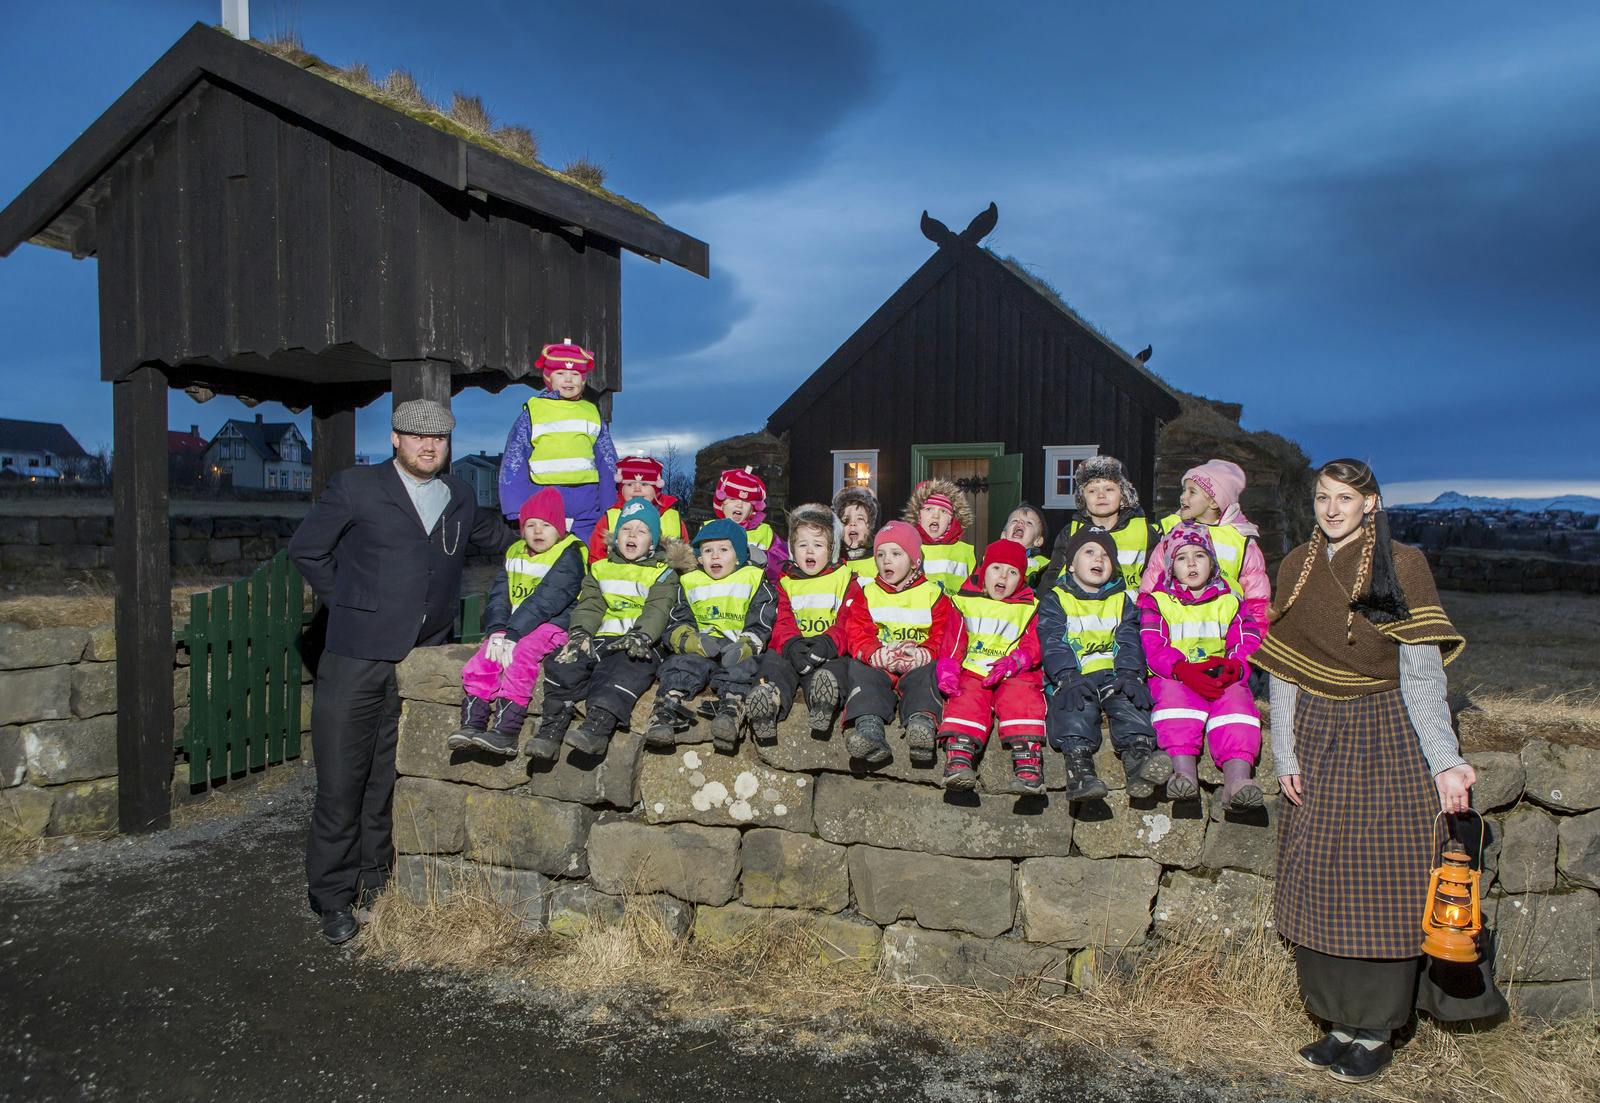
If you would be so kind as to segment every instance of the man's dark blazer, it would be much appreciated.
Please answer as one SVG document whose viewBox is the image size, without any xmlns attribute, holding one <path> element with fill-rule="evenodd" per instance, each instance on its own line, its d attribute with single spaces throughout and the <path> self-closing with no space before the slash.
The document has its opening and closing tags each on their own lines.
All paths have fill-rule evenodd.
<svg viewBox="0 0 1600 1103">
<path fill-rule="evenodd" d="M 350 468 L 335 474 L 289 542 L 288 555 L 329 611 L 325 650 L 347 657 L 394 661 L 404 658 L 412 648 L 446 642 L 457 615 L 464 562 L 470 546 L 489 553 L 500 554 L 511 541 L 497 510 L 481 510 L 468 483 L 446 473 L 438 476 L 450 490 L 449 503 L 431 533 L 426 533 L 393 461 Z"/>
</svg>

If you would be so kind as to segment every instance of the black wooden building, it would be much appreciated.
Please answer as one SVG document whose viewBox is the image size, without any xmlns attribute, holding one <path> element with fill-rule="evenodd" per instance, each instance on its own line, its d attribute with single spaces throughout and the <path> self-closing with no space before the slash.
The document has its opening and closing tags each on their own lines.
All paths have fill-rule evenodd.
<svg viewBox="0 0 1600 1103">
<path fill-rule="evenodd" d="M 769 417 L 768 431 L 789 436 L 790 500 L 826 500 L 848 481 L 873 486 L 888 516 L 896 515 L 916 482 L 929 477 L 950 477 L 967 488 L 978 518 L 976 540 L 994 539 L 1007 513 L 1022 499 L 1043 507 L 1053 532 L 1070 514 L 1076 460 L 1098 453 L 1120 456 L 1142 495 L 1148 498 L 1153 480 L 1158 427 L 1179 414 L 1178 400 L 1144 365 L 1083 320 L 1047 286 L 979 244 L 998 219 L 993 204 L 958 235 L 924 213 L 923 232 L 939 246 L 932 256 Z"/>
<path fill-rule="evenodd" d="M 313 409 L 313 489 L 354 460 L 355 409 L 391 391 L 396 402 L 423 395 L 445 402 L 464 386 L 502 387 L 529 374 L 541 344 L 570 337 L 598 353 L 593 381 L 603 402 L 621 385 L 620 254 L 624 249 L 707 275 L 708 247 L 622 199 L 528 163 L 206 26 L 195 25 L 0 214 L 0 257 L 27 241 L 98 259 L 101 378 L 113 384 L 120 820 L 127 831 L 164 824 L 172 769 L 172 629 L 167 532 L 167 399 L 171 387 L 203 399 L 220 393 Z"/>
</svg>

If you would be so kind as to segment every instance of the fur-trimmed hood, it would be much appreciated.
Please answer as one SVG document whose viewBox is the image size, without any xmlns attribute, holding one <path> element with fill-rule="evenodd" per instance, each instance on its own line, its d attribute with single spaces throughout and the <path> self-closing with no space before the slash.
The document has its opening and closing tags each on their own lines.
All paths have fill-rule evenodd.
<svg viewBox="0 0 1600 1103">
<path fill-rule="evenodd" d="M 919 513 L 927 498 L 934 494 L 943 494 L 953 503 L 955 518 L 960 527 L 957 539 L 972 531 L 975 521 L 974 514 L 964 492 L 952 481 L 941 479 L 928 479 L 918 485 L 907 502 L 902 519 L 914 526 L 918 524 Z"/>
<path fill-rule="evenodd" d="M 852 486 L 841 489 L 833 499 L 832 510 L 836 517 L 841 517 L 845 507 L 854 504 L 859 505 L 866 509 L 869 517 L 869 535 L 876 532 L 881 522 L 880 505 L 875 495 L 865 488 Z"/>
<path fill-rule="evenodd" d="M 670 537 L 664 539 L 660 551 L 669 566 L 680 574 L 697 569 L 698 563 L 693 550 L 689 543 L 681 538 Z"/>
<path fill-rule="evenodd" d="M 1121 523 L 1142 509 L 1137 492 L 1127 475 L 1124 466 L 1118 458 L 1107 455 L 1096 455 L 1077 462 L 1074 474 L 1076 503 L 1078 511 L 1087 517 L 1088 511 L 1082 488 L 1087 482 L 1097 479 L 1108 479 L 1119 483 L 1122 497 Z"/>
<path fill-rule="evenodd" d="M 829 562 L 838 562 L 842 549 L 843 525 L 836 513 L 828 505 L 820 503 L 804 503 L 790 510 L 787 517 L 789 543 L 792 547 L 796 526 L 803 525 L 818 527 L 829 534 L 830 544 Z"/>
</svg>

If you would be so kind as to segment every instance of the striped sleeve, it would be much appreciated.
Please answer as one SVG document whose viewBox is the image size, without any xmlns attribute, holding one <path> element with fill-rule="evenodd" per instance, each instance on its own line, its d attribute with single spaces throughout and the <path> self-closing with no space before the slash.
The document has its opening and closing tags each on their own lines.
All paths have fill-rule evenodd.
<svg viewBox="0 0 1600 1103">
<path fill-rule="evenodd" d="M 1295 749 L 1293 722 L 1298 692 L 1298 688 L 1295 684 L 1272 674 L 1269 678 L 1270 735 L 1275 771 L 1279 777 L 1299 774 L 1300 770 Z"/>
<path fill-rule="evenodd" d="M 1405 644 L 1399 648 L 1400 689 L 1408 715 L 1432 774 L 1436 775 L 1464 762 L 1451 721 L 1447 697 L 1447 682 L 1439 649 L 1431 644 Z"/>
</svg>

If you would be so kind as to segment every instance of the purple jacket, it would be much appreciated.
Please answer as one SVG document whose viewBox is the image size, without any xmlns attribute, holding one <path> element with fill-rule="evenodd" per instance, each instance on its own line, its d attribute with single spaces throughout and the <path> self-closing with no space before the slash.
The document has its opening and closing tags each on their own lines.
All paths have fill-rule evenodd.
<svg viewBox="0 0 1600 1103">
<path fill-rule="evenodd" d="M 502 513 L 509 519 L 517 518 L 523 503 L 535 489 L 528 472 L 528 463 L 531 452 L 530 421 L 525 403 L 521 408 L 507 438 L 498 479 L 499 495 Z M 603 424 L 595 446 L 595 460 L 600 482 L 576 487 L 560 487 L 566 499 L 569 491 L 580 493 L 585 497 L 593 496 L 601 513 L 616 498 L 615 475 L 617 457 L 608 426 Z M 555 392 L 541 389 L 535 397 L 559 398 Z"/>
<path fill-rule="evenodd" d="M 1153 594 L 1143 591 L 1136 600 L 1141 612 L 1141 638 L 1146 662 L 1151 672 L 1160 677 L 1171 679 L 1176 664 L 1185 660 L 1185 655 L 1170 643 L 1169 626 L 1161 614 Z M 1245 660 L 1261 645 L 1261 637 L 1241 600 L 1240 608 L 1226 628 L 1224 657 Z M 1215 578 L 1197 595 L 1166 577 L 1157 588 L 1185 605 L 1198 605 L 1213 601 L 1230 591 L 1226 581 L 1219 576 Z"/>
</svg>

